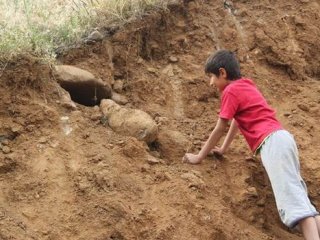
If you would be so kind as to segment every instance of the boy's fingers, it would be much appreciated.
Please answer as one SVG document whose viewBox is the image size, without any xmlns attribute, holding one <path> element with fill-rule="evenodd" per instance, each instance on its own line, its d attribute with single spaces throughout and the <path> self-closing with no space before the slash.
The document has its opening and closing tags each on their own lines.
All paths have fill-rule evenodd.
<svg viewBox="0 0 320 240">
<path fill-rule="evenodd" d="M 182 160 L 183 163 L 187 163 L 188 161 L 188 159 L 185 155 L 182 159 Z"/>
<path fill-rule="evenodd" d="M 213 156 L 214 154 L 214 158 L 215 157 L 220 160 L 223 159 L 223 155 L 222 154 L 218 152 L 214 152 Z"/>
</svg>

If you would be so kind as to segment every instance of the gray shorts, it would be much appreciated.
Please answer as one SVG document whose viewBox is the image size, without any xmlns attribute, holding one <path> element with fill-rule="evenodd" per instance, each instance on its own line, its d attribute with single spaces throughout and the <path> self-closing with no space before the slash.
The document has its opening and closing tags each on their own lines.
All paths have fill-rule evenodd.
<svg viewBox="0 0 320 240">
<path fill-rule="evenodd" d="M 261 151 L 260 152 L 264 168 L 265 168 L 271 183 L 276 202 L 277 208 L 282 222 L 287 226 L 291 228 L 296 226 L 299 221 L 307 217 L 312 217 L 319 214 L 309 200 L 307 192 L 307 188 L 300 174 L 300 167 L 297 147 L 293 136 L 288 132 L 284 130 L 279 130 L 271 134 L 265 141 L 261 147 Z"/>
</svg>

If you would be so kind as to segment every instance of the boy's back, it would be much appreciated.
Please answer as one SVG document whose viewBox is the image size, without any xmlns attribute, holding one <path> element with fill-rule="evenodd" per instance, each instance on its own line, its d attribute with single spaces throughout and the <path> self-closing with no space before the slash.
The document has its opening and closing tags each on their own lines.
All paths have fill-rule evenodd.
<svg viewBox="0 0 320 240">
<path fill-rule="evenodd" d="M 282 127 L 278 120 L 276 119 L 275 112 L 267 103 L 265 99 L 250 79 L 241 78 L 241 79 L 233 81 L 228 85 L 227 85 L 223 91 L 221 101 L 221 110 L 219 116 L 221 118 L 230 120 L 234 118 L 235 119 L 240 130 L 246 139 L 252 151 L 255 151 L 264 139 L 271 133 L 282 128 Z"/>
</svg>

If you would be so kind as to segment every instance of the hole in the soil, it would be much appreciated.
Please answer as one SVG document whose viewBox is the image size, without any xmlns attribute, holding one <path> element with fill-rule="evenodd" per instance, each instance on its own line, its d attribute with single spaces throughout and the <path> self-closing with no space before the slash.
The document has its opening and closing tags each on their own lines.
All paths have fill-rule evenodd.
<svg viewBox="0 0 320 240">
<path fill-rule="evenodd" d="M 159 142 L 155 141 L 154 141 L 150 143 L 149 142 L 148 146 L 151 152 L 152 151 L 159 151 Z"/>
<path fill-rule="evenodd" d="M 11 141 L 15 139 L 19 134 L 15 133 L 11 132 L 13 133 L 4 134 L 0 134 L 0 144 L 4 141 L 6 141 L 11 140 Z"/>
<path fill-rule="evenodd" d="M 111 92 L 109 88 L 102 86 L 98 86 L 94 83 L 89 82 L 81 83 L 77 83 L 67 83 L 61 84 L 61 87 L 68 91 L 73 101 L 86 106 L 92 106 L 99 105 L 102 99 L 107 99 L 111 97 Z"/>
<path fill-rule="evenodd" d="M 148 33 L 145 31 L 143 31 L 141 35 L 141 39 L 140 54 L 143 59 L 148 60 L 150 59 L 150 55 L 147 42 L 148 42 Z"/>
<path fill-rule="evenodd" d="M 164 157 L 163 156 L 160 150 L 160 143 L 156 140 L 148 144 L 149 150 L 150 150 L 150 154 L 154 156 L 155 157 L 160 158 Z"/>
</svg>

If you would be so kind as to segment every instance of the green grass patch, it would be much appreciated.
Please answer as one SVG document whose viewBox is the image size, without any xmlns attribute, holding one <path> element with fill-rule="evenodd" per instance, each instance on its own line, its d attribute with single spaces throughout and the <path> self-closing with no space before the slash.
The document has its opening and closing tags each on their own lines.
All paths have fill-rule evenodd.
<svg viewBox="0 0 320 240">
<path fill-rule="evenodd" d="M 19 55 L 30 54 L 49 60 L 55 59 L 55 50 L 59 47 L 64 46 L 69 46 L 78 42 L 93 29 L 112 24 L 121 24 L 132 19 L 143 15 L 145 11 L 151 8 L 165 8 L 168 0 L 71 0 L 67 1 L 63 0 L 0 0 L 0 61 L 7 60 Z"/>
</svg>

